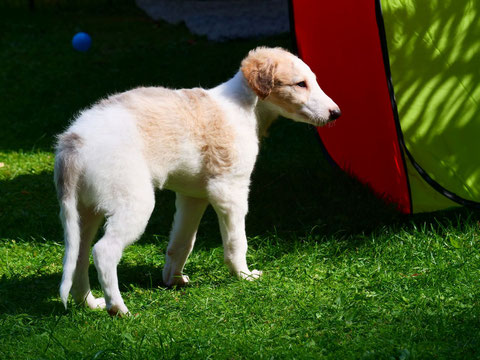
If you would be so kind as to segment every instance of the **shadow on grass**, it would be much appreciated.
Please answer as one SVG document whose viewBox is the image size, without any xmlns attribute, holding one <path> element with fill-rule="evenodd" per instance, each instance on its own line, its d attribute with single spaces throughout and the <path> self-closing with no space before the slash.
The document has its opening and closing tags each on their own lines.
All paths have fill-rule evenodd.
<svg viewBox="0 0 480 360">
<path fill-rule="evenodd" d="M 43 173 L 31 175 L 21 175 L 16 177 L 12 180 L 0 181 L 0 238 L 7 238 L 25 241 L 34 241 L 42 239 L 61 241 L 63 233 L 58 216 L 58 206 L 53 181 L 53 174 L 44 171 Z"/>
<path fill-rule="evenodd" d="M 19 278 L 14 276 L 8 279 L 4 276 L 0 278 L 0 312 L 3 314 L 15 315 L 22 314 L 26 314 L 38 316 L 50 316 L 52 313 L 57 314 L 64 312 L 63 304 L 59 301 L 58 288 L 62 274 L 42 274 Z"/>
<path fill-rule="evenodd" d="M 12 315 L 25 314 L 36 316 L 49 316 L 53 314 L 64 314 L 65 310 L 61 302 L 58 290 L 61 279 L 61 273 L 55 273 L 53 274 L 39 274 L 21 278 L 14 276 L 9 278 L 3 277 L 0 278 L 0 313 Z M 121 263 L 118 267 L 118 273 L 120 284 L 120 291 L 128 293 L 131 289 L 131 284 L 144 289 L 154 289 L 158 287 L 165 287 L 162 280 L 162 264 L 158 266 L 144 265 L 138 265 L 132 266 Z M 98 289 L 100 288 L 97 278 L 97 273 L 92 263 L 89 273 L 92 289 Z M 71 300 L 68 307 L 75 306 Z"/>
</svg>

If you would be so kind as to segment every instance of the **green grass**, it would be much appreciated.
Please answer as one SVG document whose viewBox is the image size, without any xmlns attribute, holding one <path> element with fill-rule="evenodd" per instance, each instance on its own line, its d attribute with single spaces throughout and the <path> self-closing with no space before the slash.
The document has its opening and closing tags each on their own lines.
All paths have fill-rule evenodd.
<svg viewBox="0 0 480 360">
<path fill-rule="evenodd" d="M 479 314 L 480 252 L 478 237 L 478 213 L 462 210 L 409 217 L 403 217 L 374 197 L 368 189 L 327 165 L 311 128 L 280 119 L 264 142 L 253 179 L 247 229 L 249 240 L 248 264 L 265 271 L 262 279 L 253 283 L 232 279 L 224 265 L 220 236 L 214 212 L 209 208 L 200 227 L 197 243 L 184 271 L 191 277 L 191 286 L 177 290 L 165 289 L 160 278 L 174 205 L 172 193 L 158 193 L 157 206 L 143 238 L 126 250 L 118 271 L 123 296 L 134 317 L 112 319 L 103 311 L 91 311 L 72 305 L 65 311 L 57 294 L 61 274 L 62 236 L 52 179 L 54 135 L 66 127 L 72 115 L 107 94 L 142 85 L 164 85 L 172 87 L 212 86 L 232 76 L 245 52 L 259 44 L 289 47 L 289 36 L 215 44 L 190 34 L 184 27 L 152 22 L 130 4 L 119 2 L 112 12 L 90 6 L 88 10 L 45 8 L 32 12 L 4 8 L 0 12 L 0 163 L 5 164 L 0 169 L 0 359 L 244 359 L 431 359 L 480 358 Z M 70 43 L 72 35 L 81 29 L 93 35 L 92 50 L 85 54 L 73 52 Z M 101 294 L 94 267 L 90 268 L 94 294 Z"/>
</svg>

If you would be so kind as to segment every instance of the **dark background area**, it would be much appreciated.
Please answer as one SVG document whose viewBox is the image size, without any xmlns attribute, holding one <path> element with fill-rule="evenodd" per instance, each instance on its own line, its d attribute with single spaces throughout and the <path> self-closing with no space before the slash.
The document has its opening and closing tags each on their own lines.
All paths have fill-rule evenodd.
<svg viewBox="0 0 480 360">
<path fill-rule="evenodd" d="M 182 25 L 177 26 L 151 20 L 129 1 L 69 2 L 64 1 L 36 2 L 35 10 L 29 10 L 26 2 L 11 1 L 12 6 L 0 16 L 0 68 L 0 96 L 2 103 L 0 110 L 0 150 L 5 152 L 14 151 L 53 151 L 55 135 L 65 129 L 76 113 L 108 95 L 139 86 L 162 86 L 174 88 L 202 87 L 209 88 L 229 79 L 238 69 L 241 59 L 253 48 L 259 45 L 292 47 L 290 33 L 272 37 L 214 43 L 191 33 Z M 376 228 L 386 221 L 398 221 L 399 216 L 392 207 L 379 200 L 364 186 L 332 167 L 325 160 L 314 129 L 307 125 L 281 119 L 272 128 L 270 137 L 264 140 L 252 182 L 250 211 L 247 221 L 247 230 L 250 235 L 268 232 L 309 232 L 313 230 L 323 234 L 341 233 L 347 236 Z M 39 174 L 23 175 L 0 182 L 0 234 L 7 237 L 28 237 L 31 228 L 39 229 L 41 237 L 62 237 L 57 218 L 57 207 L 50 170 Z M 157 206 L 146 233 L 168 235 L 173 212 L 173 195 L 162 191 L 157 198 Z M 78 31 L 85 31 L 92 36 L 92 48 L 86 53 L 73 51 L 70 38 Z M 217 220 L 210 210 L 203 221 L 207 229 L 217 227 L 209 226 Z M 14 225 L 21 221 L 25 226 L 20 229 Z"/>
</svg>

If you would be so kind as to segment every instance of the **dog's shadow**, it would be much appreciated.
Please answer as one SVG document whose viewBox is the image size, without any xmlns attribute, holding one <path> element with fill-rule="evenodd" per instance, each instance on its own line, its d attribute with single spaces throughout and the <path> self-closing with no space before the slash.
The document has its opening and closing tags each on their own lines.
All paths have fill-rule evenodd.
<svg viewBox="0 0 480 360">
<path fill-rule="evenodd" d="M 0 277 L 0 313 L 4 314 L 13 315 L 26 314 L 34 316 L 50 316 L 53 314 L 65 314 L 65 310 L 63 304 L 61 303 L 58 290 L 61 278 L 61 273 L 53 273 L 51 274 L 45 274 L 26 276 L 15 275 L 7 278 L 6 276 Z M 118 267 L 118 273 L 120 281 L 120 290 L 123 292 L 131 291 L 131 284 L 144 289 L 168 288 L 163 284 L 162 277 L 162 265 L 155 266 L 142 264 L 133 266 L 121 263 Z M 99 291 L 96 269 L 92 265 L 89 270 L 89 274 L 93 291 Z M 75 306 L 73 302 L 69 301 L 70 308 Z M 175 291 L 176 287 L 170 290 Z"/>
<path fill-rule="evenodd" d="M 34 316 L 49 316 L 52 314 L 60 314 L 65 311 L 63 305 L 59 300 L 58 287 L 61 277 L 60 273 L 36 275 L 26 277 L 15 275 L 9 277 L 3 276 L 0 280 L 0 310 L 1 314 L 14 315 L 26 314 Z"/>
</svg>

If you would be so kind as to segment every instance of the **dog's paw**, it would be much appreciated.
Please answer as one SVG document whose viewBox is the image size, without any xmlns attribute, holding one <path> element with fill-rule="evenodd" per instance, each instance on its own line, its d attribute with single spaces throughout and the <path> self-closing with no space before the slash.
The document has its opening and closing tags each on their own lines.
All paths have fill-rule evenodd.
<svg viewBox="0 0 480 360">
<path fill-rule="evenodd" d="M 107 311 L 110 316 L 116 316 L 120 317 L 129 316 L 130 314 L 129 310 L 128 309 L 125 305 L 121 304 L 123 305 L 112 305 L 111 307 L 107 308 Z"/>
<path fill-rule="evenodd" d="M 91 292 L 89 291 L 87 295 L 83 297 L 77 296 L 77 298 L 73 297 L 75 301 L 78 306 L 83 306 L 87 307 L 91 309 L 103 309 L 106 307 L 106 303 L 104 298 L 95 298 Z"/>
<path fill-rule="evenodd" d="M 188 276 L 186 275 L 181 274 L 179 275 L 173 275 L 168 278 L 170 279 L 165 279 L 165 285 L 169 287 L 176 286 L 186 286 L 189 282 L 190 280 Z"/>
<path fill-rule="evenodd" d="M 87 298 L 86 305 L 91 309 L 105 309 L 106 305 L 106 303 L 104 298 L 96 298 L 92 296 L 92 297 Z"/>
<path fill-rule="evenodd" d="M 240 275 L 241 278 L 246 280 L 251 281 L 258 279 L 261 275 L 262 277 L 263 272 L 258 270 L 251 270 L 253 271 L 245 272 L 241 272 Z"/>
</svg>

